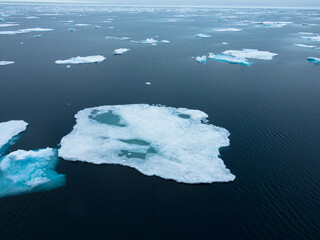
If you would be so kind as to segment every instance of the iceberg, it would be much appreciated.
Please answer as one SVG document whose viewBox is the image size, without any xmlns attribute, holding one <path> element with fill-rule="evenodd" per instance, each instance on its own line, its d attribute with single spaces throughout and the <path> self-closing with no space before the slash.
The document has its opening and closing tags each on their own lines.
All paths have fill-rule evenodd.
<svg viewBox="0 0 320 240">
<path fill-rule="evenodd" d="M 320 35 L 316 35 L 318 36 L 301 36 L 301 38 L 313 41 L 320 41 Z"/>
<path fill-rule="evenodd" d="M 19 150 L 13 152 L 0 158 L 0 197 L 20 194 L 33 191 L 49 190 L 65 185 L 65 176 L 54 171 L 58 161 L 57 150 L 50 148 L 45 148 L 47 149 L 33 150 L 29 151 Z"/>
<path fill-rule="evenodd" d="M 121 55 L 126 52 L 130 50 L 131 49 L 124 48 L 120 48 L 113 51 L 115 52 L 112 54 L 117 55 Z"/>
<path fill-rule="evenodd" d="M 229 146 L 229 133 L 226 129 L 209 124 L 207 120 L 208 115 L 202 111 L 183 108 L 166 107 L 161 105 L 133 104 L 131 105 L 114 105 L 89 108 L 80 111 L 75 115 L 76 123 L 71 133 L 61 139 L 61 147 L 58 151 L 58 155 L 65 160 L 89 162 L 95 164 L 118 164 L 131 167 L 148 176 L 158 176 L 165 179 L 171 179 L 178 182 L 194 184 L 202 183 L 225 182 L 233 181 L 235 177 L 226 167 L 220 157 L 219 148 Z"/>
<path fill-rule="evenodd" d="M 8 23 L 6 24 L 5 22 L 4 24 L 0 24 L 0 28 L 3 27 L 8 27 L 19 26 L 20 24 L 11 23 L 13 24 Z"/>
<path fill-rule="evenodd" d="M 236 32 L 244 30 L 240 28 L 216 28 L 218 29 L 213 29 L 214 31 L 223 32 Z"/>
<path fill-rule="evenodd" d="M 26 130 L 28 123 L 22 120 L 10 120 L 12 121 L 2 122 L 0 124 L 0 156 L 6 152 L 9 148 L 15 141 L 18 135 L 22 132 Z"/>
<path fill-rule="evenodd" d="M 320 58 L 312 57 L 308 57 L 307 59 L 308 61 L 316 64 L 320 64 Z"/>
<path fill-rule="evenodd" d="M 206 34 L 199 33 L 201 34 L 196 34 L 195 37 L 204 38 L 212 37 L 210 35 Z"/>
<path fill-rule="evenodd" d="M 55 63 L 58 64 L 74 64 L 91 63 L 97 63 L 101 62 L 105 60 L 105 57 L 104 57 L 100 55 L 93 55 L 95 56 L 80 57 L 80 56 L 69 58 L 71 59 L 61 60 L 56 60 Z"/>
<path fill-rule="evenodd" d="M 55 29 L 45 28 L 27 28 L 29 29 L 24 29 L 13 31 L 0 31 L 0 35 L 12 35 L 28 33 L 33 32 L 39 32 L 52 31 Z"/>
<path fill-rule="evenodd" d="M 13 64 L 15 62 L 13 61 L 0 61 L 0 66 L 5 65 Z"/>
<path fill-rule="evenodd" d="M 307 48 L 315 48 L 317 47 L 312 45 L 298 44 L 294 44 L 295 46 Z"/>
<path fill-rule="evenodd" d="M 207 59 L 205 55 L 201 56 L 203 57 L 198 56 L 197 58 L 196 56 L 196 61 L 200 62 L 201 63 L 206 63 L 207 61 Z"/>
<path fill-rule="evenodd" d="M 253 63 L 244 58 L 233 57 L 233 56 L 221 54 L 217 54 L 209 53 L 208 59 L 224 62 L 226 62 L 234 64 L 238 64 L 242 65 L 251 66 L 252 64 Z"/>
<path fill-rule="evenodd" d="M 279 54 L 269 52 L 267 51 L 260 51 L 256 49 L 245 49 L 241 50 L 228 50 L 223 52 L 223 54 L 231 55 L 231 56 L 239 58 L 249 58 L 263 60 L 272 60 L 273 58 L 274 57 L 278 55 Z"/>
</svg>

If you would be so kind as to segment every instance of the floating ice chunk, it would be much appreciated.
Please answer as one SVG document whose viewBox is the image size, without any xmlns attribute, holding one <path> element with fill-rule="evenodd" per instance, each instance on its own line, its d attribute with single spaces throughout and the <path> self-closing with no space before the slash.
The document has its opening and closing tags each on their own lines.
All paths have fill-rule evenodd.
<svg viewBox="0 0 320 240">
<path fill-rule="evenodd" d="M 150 176 L 155 175 L 163 178 L 185 183 L 205 183 L 234 181 L 235 177 L 226 167 L 219 157 L 219 148 L 229 146 L 229 132 L 223 128 L 208 124 L 207 119 L 208 115 L 198 110 L 191 110 L 184 108 L 176 108 L 161 106 L 152 106 L 144 104 L 104 106 L 82 110 L 75 115 L 77 122 L 72 132 L 62 139 L 59 151 L 59 156 L 69 161 L 83 161 L 98 164 L 118 164 L 132 167 L 144 174 Z"/>
<path fill-rule="evenodd" d="M 204 54 L 202 57 L 199 56 L 195 58 L 196 60 L 197 61 L 201 63 L 206 63 L 207 62 L 207 58 Z"/>
<path fill-rule="evenodd" d="M 131 42 L 145 44 L 155 44 L 159 42 L 159 41 L 152 38 L 148 38 L 144 40 L 136 41 L 132 40 Z"/>
<path fill-rule="evenodd" d="M 251 62 L 244 58 L 233 57 L 233 56 L 221 54 L 217 54 L 209 53 L 208 59 L 224 62 L 226 62 L 234 64 L 238 64 L 242 65 L 251 66 L 252 64 Z"/>
<path fill-rule="evenodd" d="M 132 38 L 128 37 L 120 37 L 110 36 L 106 36 L 105 39 L 109 39 L 120 40 L 129 40 Z"/>
<path fill-rule="evenodd" d="M 69 65 L 67 65 L 66 68 L 71 68 L 71 66 Z"/>
<path fill-rule="evenodd" d="M 320 41 L 320 35 L 316 35 L 318 36 L 301 36 L 301 38 L 313 41 Z"/>
<path fill-rule="evenodd" d="M 214 31 L 223 32 L 236 32 L 244 30 L 240 28 L 216 28 L 218 29 L 213 29 Z"/>
<path fill-rule="evenodd" d="M 199 33 L 201 34 L 196 34 L 195 37 L 203 38 L 207 38 L 212 37 L 210 35 L 206 34 Z"/>
<path fill-rule="evenodd" d="M 161 40 L 162 43 L 170 43 L 170 41 L 166 40 Z"/>
<path fill-rule="evenodd" d="M 312 45 L 298 44 L 294 44 L 295 46 L 307 48 L 315 48 L 317 47 Z"/>
<path fill-rule="evenodd" d="M 63 21 L 59 21 L 62 23 L 73 23 L 75 21 L 73 20 L 67 20 Z"/>
<path fill-rule="evenodd" d="M 31 151 L 18 150 L 11 153 L 0 158 L 0 197 L 20 194 L 33 191 L 49 190 L 65 185 L 65 175 L 59 174 L 54 170 L 58 161 L 57 151 L 50 148 L 37 150 Z"/>
<path fill-rule="evenodd" d="M 105 57 L 104 57 L 100 55 L 95 55 L 93 56 L 81 57 L 79 56 L 64 60 L 58 60 L 54 62 L 57 64 L 74 64 L 91 63 L 97 63 L 101 62 L 105 60 Z"/>
<path fill-rule="evenodd" d="M 5 152 L 10 146 L 15 137 L 20 133 L 26 130 L 28 123 L 27 123 L 22 120 L 10 120 L 12 121 L 2 122 L 0 124 L 0 156 L 5 153 Z"/>
<path fill-rule="evenodd" d="M 110 29 L 114 29 L 114 27 L 107 27 Z"/>
<path fill-rule="evenodd" d="M 316 35 L 314 33 L 308 32 L 300 32 L 297 34 L 304 35 Z"/>
<path fill-rule="evenodd" d="M 222 42 L 223 45 L 228 45 L 228 43 L 226 42 Z"/>
<path fill-rule="evenodd" d="M 124 48 L 120 48 L 113 51 L 115 52 L 112 54 L 117 55 L 121 55 L 126 52 L 130 50 L 131 49 Z"/>
<path fill-rule="evenodd" d="M 277 28 L 281 28 L 289 24 L 292 24 L 292 22 L 278 22 L 268 21 L 264 21 L 262 22 L 253 22 L 253 23 L 267 27 Z"/>
<path fill-rule="evenodd" d="M 24 18 L 28 19 L 39 19 L 39 17 L 33 16 L 28 16 Z"/>
<path fill-rule="evenodd" d="M 39 32 L 52 31 L 55 29 L 43 28 L 30 28 L 26 29 L 22 29 L 14 31 L 0 31 L 0 35 L 10 35 L 21 34 L 33 32 Z"/>
<path fill-rule="evenodd" d="M 101 28 L 101 26 L 95 25 L 94 28 Z"/>
<path fill-rule="evenodd" d="M 76 30 L 74 28 L 70 28 L 69 27 L 68 31 L 72 32 Z"/>
<path fill-rule="evenodd" d="M 244 49 L 242 50 L 228 50 L 223 52 L 223 54 L 225 54 L 233 56 L 239 58 L 249 58 L 263 60 L 272 60 L 274 56 L 276 56 L 279 54 L 269 52 L 267 51 L 260 51 L 256 49 Z"/>
<path fill-rule="evenodd" d="M 5 65 L 13 64 L 15 62 L 13 61 L 0 61 L 0 66 Z"/>
<path fill-rule="evenodd" d="M 42 34 L 38 34 L 40 35 L 35 35 L 32 37 L 37 38 L 41 38 L 42 36 Z"/>
<path fill-rule="evenodd" d="M 320 64 L 320 58 L 312 57 L 308 57 L 307 59 L 308 61 L 316 64 Z"/>
<path fill-rule="evenodd" d="M 145 82 L 146 85 L 151 85 L 151 82 Z"/>
<path fill-rule="evenodd" d="M 75 26 L 81 27 L 90 26 L 92 25 L 90 24 L 75 24 Z"/>
<path fill-rule="evenodd" d="M 3 23 L 5 24 L 0 24 L 0 28 L 3 27 L 9 27 L 18 26 L 21 24 L 11 23 Z"/>
</svg>

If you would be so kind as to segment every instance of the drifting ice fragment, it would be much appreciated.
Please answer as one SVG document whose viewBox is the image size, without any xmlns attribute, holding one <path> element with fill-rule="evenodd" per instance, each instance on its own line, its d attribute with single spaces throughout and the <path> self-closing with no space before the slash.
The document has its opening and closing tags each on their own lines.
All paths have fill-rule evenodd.
<svg viewBox="0 0 320 240">
<path fill-rule="evenodd" d="M 244 29 L 236 28 L 220 28 L 216 29 L 212 29 L 215 31 L 222 32 L 236 32 L 241 31 Z"/>
<path fill-rule="evenodd" d="M 40 33 L 39 35 L 35 35 L 32 37 L 37 38 L 41 38 L 42 36 Z"/>
<path fill-rule="evenodd" d="M 43 28 L 30 28 L 26 29 L 23 29 L 15 31 L 0 31 L 0 35 L 10 35 L 21 34 L 33 32 L 39 32 L 52 31 L 55 29 Z"/>
<path fill-rule="evenodd" d="M 307 48 L 315 48 L 317 47 L 312 45 L 298 44 L 294 44 L 295 46 Z"/>
<path fill-rule="evenodd" d="M 147 38 L 147 39 L 139 41 L 133 41 L 135 40 L 130 41 L 134 43 L 149 44 L 155 44 L 159 42 L 159 41 L 152 38 Z"/>
<path fill-rule="evenodd" d="M 71 133 L 62 138 L 58 156 L 71 161 L 82 161 L 97 164 L 118 164 L 134 168 L 148 176 L 154 175 L 184 183 L 205 183 L 234 181 L 235 177 L 226 167 L 219 157 L 219 148 L 229 146 L 229 133 L 226 129 L 206 123 L 208 115 L 201 111 L 161 106 L 152 106 L 144 104 L 104 106 L 82 110 L 75 115 L 77 122 Z"/>
<path fill-rule="evenodd" d="M 166 40 L 161 40 L 162 43 L 170 43 L 170 41 Z"/>
<path fill-rule="evenodd" d="M 199 33 L 201 34 L 196 34 L 195 37 L 204 38 L 212 37 L 210 35 L 206 34 Z"/>
<path fill-rule="evenodd" d="M 115 52 L 112 54 L 117 55 L 121 55 L 126 52 L 130 50 L 131 49 L 124 48 L 120 48 L 113 51 Z"/>
<path fill-rule="evenodd" d="M 319 35 L 317 36 L 301 36 L 301 38 L 313 41 L 320 41 L 320 36 Z"/>
<path fill-rule="evenodd" d="M 312 57 L 308 57 L 307 59 L 308 61 L 316 64 L 320 64 L 320 58 Z"/>
<path fill-rule="evenodd" d="M 203 57 L 198 56 L 197 58 L 196 56 L 196 61 L 200 62 L 201 63 L 206 63 L 207 61 L 207 59 L 205 55 L 201 56 Z"/>
<path fill-rule="evenodd" d="M 226 62 L 234 64 L 238 64 L 242 65 L 251 66 L 252 64 L 253 63 L 244 58 L 239 58 L 228 55 L 221 54 L 217 54 L 209 53 L 208 59 L 224 62 Z"/>
<path fill-rule="evenodd" d="M 81 27 L 90 26 L 92 25 L 90 24 L 75 24 L 75 26 Z"/>
<path fill-rule="evenodd" d="M 120 37 L 110 36 L 106 36 L 105 39 L 109 39 L 120 40 L 129 40 L 132 38 L 128 37 Z"/>
<path fill-rule="evenodd" d="M 249 58 L 263 60 L 272 60 L 274 56 L 276 56 L 279 54 L 269 52 L 267 51 L 260 51 L 256 49 L 244 49 L 242 50 L 228 50 L 223 52 L 223 54 L 225 54 L 233 56 L 239 58 Z"/>
<path fill-rule="evenodd" d="M 101 62 L 105 60 L 105 57 L 104 57 L 100 55 L 95 55 L 93 56 L 81 57 L 79 56 L 64 60 L 58 60 L 54 62 L 57 64 L 74 64 L 91 63 L 97 63 Z"/>
<path fill-rule="evenodd" d="M 71 32 L 76 31 L 74 30 L 76 29 L 72 28 L 67 29 Z"/>
<path fill-rule="evenodd" d="M 6 23 L 8 24 L 0 24 L 0 28 L 3 27 L 9 27 L 18 26 L 21 24 L 12 24 Z"/>
<path fill-rule="evenodd" d="M 151 85 L 151 82 L 145 82 L 146 85 Z"/>
<path fill-rule="evenodd" d="M 13 61 L 0 61 L 0 66 L 5 65 L 13 64 L 15 62 Z"/>
</svg>

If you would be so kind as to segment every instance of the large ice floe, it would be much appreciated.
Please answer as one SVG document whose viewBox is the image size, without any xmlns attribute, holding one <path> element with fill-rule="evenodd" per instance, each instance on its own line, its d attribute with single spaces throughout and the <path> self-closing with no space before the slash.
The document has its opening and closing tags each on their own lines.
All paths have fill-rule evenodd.
<svg viewBox="0 0 320 240">
<path fill-rule="evenodd" d="M 260 51 L 256 49 L 245 49 L 241 50 L 228 50 L 223 52 L 223 54 L 225 54 L 233 56 L 239 58 L 249 58 L 263 60 L 272 60 L 273 58 L 274 57 L 278 55 L 279 54 L 269 52 L 267 51 Z"/>
<path fill-rule="evenodd" d="M 54 170 L 58 161 L 57 150 L 50 148 L 26 151 L 24 150 L 18 150 L 11 153 L 0 158 L 0 197 L 21 194 L 27 192 L 45 190 L 50 190 L 54 188 L 59 187 L 65 184 L 65 175 L 59 174 Z"/>
<path fill-rule="evenodd" d="M 209 53 L 208 59 L 214 60 L 216 61 L 225 62 L 233 64 L 238 64 L 242 65 L 251 66 L 252 64 L 253 63 L 247 60 L 248 59 L 236 57 L 224 54 L 219 54 Z"/>
<path fill-rule="evenodd" d="M 115 49 L 113 54 L 116 55 L 121 55 L 126 52 L 130 50 L 131 49 L 123 48 L 118 48 L 120 49 Z"/>
<path fill-rule="evenodd" d="M 30 28 L 26 29 L 22 29 L 14 31 L 0 31 L 0 35 L 12 35 L 28 33 L 33 32 L 41 32 L 52 31 L 55 29 L 45 28 Z"/>
<path fill-rule="evenodd" d="M 61 60 L 56 60 L 55 63 L 58 64 L 74 64 L 91 63 L 97 63 L 101 62 L 105 60 L 105 57 L 104 57 L 100 55 L 93 55 L 95 56 L 91 56 L 81 57 L 80 56 L 69 58 L 71 59 Z"/>
<path fill-rule="evenodd" d="M 13 61 L 0 61 L 0 66 L 12 64 L 15 62 Z"/>
<path fill-rule="evenodd" d="M 201 33 L 200 34 L 196 34 L 195 37 L 202 38 L 207 38 L 212 37 L 210 35 Z"/>
<path fill-rule="evenodd" d="M 12 144 L 13 144 L 20 133 L 26 130 L 28 123 L 22 120 L 10 120 L 12 121 L 2 122 L 0 124 L 0 156 L 6 152 Z"/>
<path fill-rule="evenodd" d="M 223 128 L 208 124 L 207 119 L 208 115 L 198 110 L 191 110 L 184 108 L 175 108 L 156 105 L 152 106 L 145 104 L 135 104 L 131 105 L 118 105 L 89 108 L 79 111 L 75 116 L 77 122 L 71 133 L 61 139 L 61 147 L 58 152 L 63 159 L 73 161 L 82 161 L 97 164 L 118 164 L 134 168 L 146 175 L 150 176 L 155 175 L 163 178 L 191 184 L 234 181 L 235 177 L 226 167 L 219 157 L 219 148 L 229 146 L 229 132 Z"/>
<path fill-rule="evenodd" d="M 308 57 L 307 59 L 308 61 L 316 64 L 320 64 L 320 58 L 312 57 Z"/>
</svg>

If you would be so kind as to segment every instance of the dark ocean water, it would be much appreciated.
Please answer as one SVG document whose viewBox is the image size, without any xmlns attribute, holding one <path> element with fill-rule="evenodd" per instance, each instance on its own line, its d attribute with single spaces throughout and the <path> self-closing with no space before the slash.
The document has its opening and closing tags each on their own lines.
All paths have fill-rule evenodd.
<svg viewBox="0 0 320 240">
<path fill-rule="evenodd" d="M 30 124 L 27 130 L 10 150 L 57 147 L 62 137 L 70 132 L 75 123 L 74 116 L 80 109 L 104 105 L 140 103 L 156 104 L 202 110 L 208 114 L 210 123 L 226 128 L 230 133 L 230 147 L 221 150 L 221 157 L 226 165 L 236 177 L 235 182 L 198 185 L 183 184 L 157 177 L 148 177 L 131 168 L 115 165 L 98 165 L 60 160 L 56 171 L 66 174 L 67 182 L 66 186 L 53 190 L 0 198 L 0 239 L 200 239 L 320 239 L 320 101 L 320 66 L 307 62 L 307 57 L 320 57 L 320 50 L 295 47 L 294 42 L 320 46 L 320 42 L 312 42 L 299 38 L 298 32 L 309 32 L 320 33 L 320 10 L 234 9 L 126 9 L 120 8 L 12 6 L 1 5 L 0 11 L 7 22 L 19 22 L 21 26 L 0 29 L 0 31 L 37 27 L 54 28 L 53 32 L 42 32 L 42 38 L 34 38 L 35 33 L 12 35 L 0 35 L 0 60 L 13 60 L 15 64 L 0 67 L 0 122 L 21 118 Z M 271 61 L 251 60 L 254 64 L 250 67 L 212 61 L 208 60 L 207 64 L 197 63 L 192 57 L 201 56 L 209 52 L 220 53 L 226 49 L 255 48 L 280 54 Z M 69 70 L 63 65 L 55 65 L 54 60 L 99 54 L 105 56 L 107 60 L 98 64 L 73 65 Z M 163 43 L 153 46 L 117 40 L 105 40 L 106 35 L 142 40 L 150 37 L 169 40 L 168 44 Z M 259 27 L 251 23 L 245 26 L 236 26 L 246 20 L 253 21 L 289 21 L 293 23 L 281 28 Z M 209 29 L 221 27 L 244 28 L 239 32 L 214 32 Z M 121 56 L 112 56 L 113 50 L 122 47 L 132 49 Z M 193 36 L 198 33 L 209 33 L 213 38 L 200 39 Z M 74 23 L 88 23 L 94 25 L 88 27 L 75 27 Z M 56 16 L 38 15 L 45 13 L 61 13 Z M 74 20 L 73 24 L 60 23 L 64 20 Z M 108 18 L 113 18 L 112 23 L 103 23 Z M 68 27 L 74 27 L 77 31 L 69 32 Z M 24 19 L 31 15 L 40 19 Z M 150 86 L 144 85 L 147 81 L 152 82 Z M 94 24 L 102 27 L 95 30 Z M 167 19 L 179 19 L 173 22 Z"/>
</svg>

